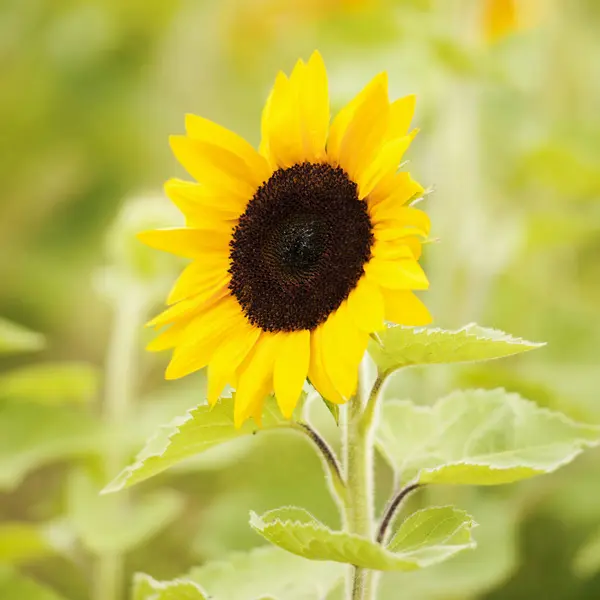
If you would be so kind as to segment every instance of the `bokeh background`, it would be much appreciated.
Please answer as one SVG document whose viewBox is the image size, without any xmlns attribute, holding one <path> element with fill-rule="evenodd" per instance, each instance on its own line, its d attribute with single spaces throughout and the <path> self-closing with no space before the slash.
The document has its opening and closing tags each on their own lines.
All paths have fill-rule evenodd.
<svg viewBox="0 0 600 600">
<path fill-rule="evenodd" d="M 135 570 L 170 579 L 196 566 L 263 543 L 247 526 L 249 508 L 259 512 L 293 502 L 333 525 L 337 519 L 318 460 L 302 438 L 262 435 L 171 471 L 120 497 L 99 499 L 97 491 L 126 464 L 156 428 L 204 399 L 203 374 L 179 383 L 163 383 L 164 356 L 144 353 L 144 319 L 156 312 L 180 265 L 136 244 L 135 231 L 178 221 L 161 192 L 164 180 L 183 174 L 168 150 L 167 134 L 181 132 L 186 111 L 209 117 L 258 143 L 260 111 L 277 69 L 288 70 L 318 47 L 327 62 L 333 108 L 339 108 L 377 72 L 388 70 L 392 97 L 416 92 L 419 134 L 409 153 L 411 172 L 435 191 L 424 200 L 437 242 L 425 247 L 425 263 L 432 285 L 425 297 L 439 327 L 454 328 L 474 321 L 549 345 L 522 358 L 466 368 L 412 370 L 396 376 L 389 395 L 428 403 L 458 386 L 505 387 L 581 421 L 600 423 L 600 110 L 600 4 L 595 0 L 171 0 L 3 0 L 0 4 L 0 241 L 0 437 L 0 599 L 5 600 L 122 600 Z M 494 490 L 448 489 L 420 492 L 411 503 L 453 502 L 475 515 L 480 548 L 426 572 L 384 577 L 380 598 L 422 600 L 512 599 L 579 600 L 600 598 L 600 453 L 591 452 L 555 475 Z M 382 463 L 377 470 L 381 502 L 390 493 L 391 475 Z M 334 428 L 326 413 L 315 416 L 327 433 Z"/>
</svg>

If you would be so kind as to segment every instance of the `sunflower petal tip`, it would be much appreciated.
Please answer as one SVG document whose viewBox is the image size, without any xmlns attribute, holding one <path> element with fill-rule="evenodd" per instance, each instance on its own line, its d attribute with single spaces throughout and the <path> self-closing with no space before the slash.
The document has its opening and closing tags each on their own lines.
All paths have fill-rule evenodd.
<svg viewBox="0 0 600 600">
<path fill-rule="evenodd" d="M 137 232 L 135 235 L 139 242 L 144 243 L 146 245 L 152 246 L 151 241 L 151 239 L 156 230 L 144 230 L 146 231 Z"/>
</svg>

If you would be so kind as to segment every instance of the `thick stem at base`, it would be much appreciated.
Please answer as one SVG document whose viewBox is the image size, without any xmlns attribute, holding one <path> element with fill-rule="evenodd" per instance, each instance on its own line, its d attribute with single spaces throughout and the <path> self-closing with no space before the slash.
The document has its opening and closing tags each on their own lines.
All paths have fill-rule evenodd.
<svg viewBox="0 0 600 600">
<path fill-rule="evenodd" d="M 374 520 L 374 512 L 373 473 L 374 469 L 373 452 L 373 434 L 375 406 L 381 387 L 382 381 L 378 378 L 368 396 L 363 388 L 365 377 L 366 364 L 364 359 L 361 364 L 357 394 L 349 403 L 346 413 L 345 432 L 345 463 L 348 499 L 345 521 L 345 530 L 373 540 Z M 347 584 L 347 596 L 349 600 L 374 600 L 376 579 L 373 571 L 354 566 Z"/>
</svg>

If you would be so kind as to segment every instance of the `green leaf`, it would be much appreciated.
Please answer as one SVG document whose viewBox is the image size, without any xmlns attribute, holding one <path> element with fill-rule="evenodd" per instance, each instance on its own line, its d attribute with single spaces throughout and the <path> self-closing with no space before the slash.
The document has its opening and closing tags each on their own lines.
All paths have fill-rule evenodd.
<svg viewBox="0 0 600 600">
<path fill-rule="evenodd" d="M 0 563 L 5 563 L 18 564 L 22 562 L 34 560 L 52 554 L 53 550 L 43 529 L 36 524 L 25 522 L 4 522 L 0 524 Z"/>
<path fill-rule="evenodd" d="M 45 338 L 40 334 L 36 333 L 0 317 L 0 354 L 10 354 L 35 351 L 41 350 L 45 345 Z"/>
<path fill-rule="evenodd" d="M 184 416 L 176 419 L 169 425 L 161 429 L 150 439 L 136 458 L 135 462 L 124 470 L 104 489 L 103 493 L 115 492 L 145 480 L 186 459 L 192 457 L 218 445 L 241 437 L 257 433 L 260 429 L 251 421 L 247 421 L 239 429 L 234 426 L 233 419 L 234 398 L 223 398 L 213 409 L 206 405 L 200 405 L 190 411 Z M 283 418 L 273 398 L 269 398 L 265 403 L 261 430 L 291 427 L 291 422 Z"/>
<path fill-rule="evenodd" d="M 378 592 L 378 600 L 398 600 L 398 590 L 401 589 L 403 597 L 412 600 L 473 600 L 484 597 L 514 574 L 519 564 L 517 555 L 519 519 L 514 496 L 502 499 L 481 490 L 479 494 L 461 494 L 460 502 L 466 502 L 469 511 L 481 526 L 477 530 L 477 548 L 475 552 L 464 552 L 458 554 L 449 560 L 424 570 L 405 572 L 388 572 L 382 577 Z M 442 488 L 436 488 L 431 492 L 443 492 Z"/>
<path fill-rule="evenodd" d="M 195 583 L 191 581 L 177 580 L 166 582 L 160 582 L 147 575 L 138 573 L 134 577 L 132 600 L 208 600 L 206 593 Z"/>
<path fill-rule="evenodd" d="M 600 444 L 600 427 L 577 423 L 560 413 L 550 411 L 505 390 L 473 390 L 453 393 L 431 407 L 419 406 L 407 401 L 392 401 L 384 404 L 376 438 L 378 448 L 404 482 L 459 484 L 470 485 L 494 485 L 512 482 L 553 471 L 573 460 L 586 447 Z"/>
<path fill-rule="evenodd" d="M 146 542 L 168 525 L 178 516 L 183 508 L 183 499 L 177 492 L 170 490 L 158 490 L 140 498 L 130 499 L 130 503 L 123 508 L 121 498 L 114 496 L 100 496 L 100 487 L 81 469 L 70 474 L 68 489 L 68 499 L 69 517 L 76 532 L 86 547 L 95 554 L 101 554 L 115 552 L 128 552 Z"/>
<path fill-rule="evenodd" d="M 395 533 L 387 546 L 382 546 L 358 535 L 331 530 L 302 508 L 289 507 L 272 510 L 261 517 L 251 512 L 250 524 L 260 534 L 272 543 L 291 552 L 312 560 L 335 561 L 370 569 L 407 571 L 429 566 L 445 560 L 463 549 L 472 548 L 475 544 L 471 537 L 471 530 L 476 524 L 466 512 L 450 507 L 434 507 L 418 511 L 406 519 Z"/>
<path fill-rule="evenodd" d="M 92 399 L 98 389 L 99 375 L 96 369 L 87 363 L 78 362 L 66 363 L 47 363 L 28 366 L 13 370 L 0 376 L 0 396 L 13 401 L 30 401 L 48 404 L 84 403 Z"/>
<path fill-rule="evenodd" d="M 246 553 L 239 552 L 229 555 L 226 561 L 214 561 L 192 570 L 187 577 L 200 584 L 211 597 L 230 600 L 243 600 L 268 596 L 290 600 L 303 600 L 309 598 L 322 598 L 344 578 L 344 566 L 337 564 L 332 564 L 308 560 L 272 546 L 268 546 L 254 549 Z"/>
<path fill-rule="evenodd" d="M 4 600 L 63 600 L 62 596 L 30 579 L 29 579 L 10 569 L 3 568 L 0 564 L 0 597 Z"/>
<path fill-rule="evenodd" d="M 0 489 L 11 489 L 20 483 L 31 470 L 60 459 L 76 456 L 86 456 L 98 450 L 102 437 L 100 426 L 85 413 L 62 407 L 55 407 L 25 403 L 0 402 Z"/>
<path fill-rule="evenodd" d="M 573 563 L 573 567 L 576 574 L 583 578 L 593 577 L 600 569 L 600 530 L 597 530 L 584 544 L 576 553 Z"/>
<path fill-rule="evenodd" d="M 456 331 L 447 331 L 439 329 L 409 328 L 398 326 L 392 326 L 378 334 L 379 340 L 370 342 L 369 352 L 381 371 L 392 372 L 402 367 L 429 364 L 442 364 L 490 360 L 517 354 L 543 346 L 543 344 L 535 343 L 516 338 L 497 330 L 480 327 L 475 324 L 470 324 Z"/>
<path fill-rule="evenodd" d="M 333 403 L 329 401 L 324 398 L 322 398 L 323 401 L 329 412 L 330 412 L 334 419 L 335 423 L 339 426 L 339 404 Z"/>
</svg>

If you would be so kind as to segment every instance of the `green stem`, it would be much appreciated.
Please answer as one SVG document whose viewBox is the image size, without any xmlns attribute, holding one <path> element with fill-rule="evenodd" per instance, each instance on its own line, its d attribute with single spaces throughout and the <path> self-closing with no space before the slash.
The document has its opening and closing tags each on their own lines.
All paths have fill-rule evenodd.
<svg viewBox="0 0 600 600">
<path fill-rule="evenodd" d="M 125 292 L 121 301 L 115 305 L 115 319 L 108 348 L 105 369 L 105 391 L 103 407 L 103 415 L 106 428 L 116 438 L 105 448 L 104 461 L 105 477 L 114 477 L 123 466 L 126 457 L 124 453 L 122 432 L 129 418 L 134 395 L 133 390 L 135 380 L 137 344 L 140 325 L 144 314 L 144 299 L 134 288 Z M 97 600 L 121 600 L 124 588 L 124 556 L 116 551 L 97 556 L 94 572 L 94 582 L 93 597 Z M 128 510 L 128 495 L 123 492 L 113 499 L 115 513 L 122 513 Z"/>
<path fill-rule="evenodd" d="M 358 389 L 355 397 L 350 401 L 346 415 L 345 432 L 345 462 L 348 500 L 345 527 L 348 532 L 357 534 L 371 540 L 374 539 L 374 503 L 373 480 L 374 469 L 373 450 L 373 431 L 375 422 L 376 406 L 384 378 L 378 377 L 368 395 L 364 389 L 366 364 L 364 360 L 360 368 Z M 376 579 L 373 571 L 353 566 L 347 588 L 349 600 L 373 600 L 375 596 Z"/>
</svg>

